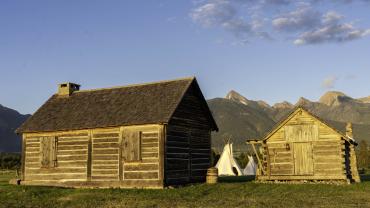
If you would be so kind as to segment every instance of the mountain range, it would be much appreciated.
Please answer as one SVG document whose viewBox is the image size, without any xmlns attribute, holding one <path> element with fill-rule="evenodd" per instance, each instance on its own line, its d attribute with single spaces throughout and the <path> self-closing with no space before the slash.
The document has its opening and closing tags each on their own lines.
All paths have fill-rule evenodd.
<svg viewBox="0 0 370 208">
<path fill-rule="evenodd" d="M 248 99 L 237 92 L 232 90 L 227 94 L 225 98 L 216 98 L 207 101 L 221 131 L 213 134 L 213 147 L 220 151 L 224 144 L 225 139 L 231 138 L 234 144 L 234 149 L 242 150 L 246 148 L 245 139 L 260 139 L 297 106 L 302 106 L 321 118 L 325 120 L 329 120 L 342 125 L 348 122 L 353 123 L 354 132 L 354 136 L 357 141 L 364 140 L 370 141 L 370 97 L 355 99 L 341 92 L 333 91 L 326 92 L 318 101 L 311 101 L 301 96 L 295 105 L 285 101 L 271 106 L 263 101 L 256 101 Z"/>
<path fill-rule="evenodd" d="M 20 136 L 15 134 L 14 131 L 31 115 L 23 115 L 16 111 L 12 109 L 0 105 L 0 152 L 20 152 L 21 148 L 21 140 Z"/>
<path fill-rule="evenodd" d="M 256 101 L 248 99 L 237 92 L 232 90 L 227 94 L 225 98 L 215 98 L 207 101 L 219 127 L 219 132 L 213 134 L 212 146 L 216 149 L 221 152 L 225 140 L 231 138 L 234 144 L 235 151 L 247 149 L 245 142 L 246 139 L 260 139 L 278 123 L 283 118 L 287 115 L 297 106 L 302 106 L 323 119 L 344 124 L 352 121 L 354 130 L 354 136 L 357 141 L 366 140 L 370 142 L 370 96 L 357 99 L 351 97 L 341 92 L 331 91 L 327 92 L 317 101 L 311 101 L 302 97 L 294 104 L 285 101 L 271 105 L 263 101 Z M 23 115 L 16 111 L 0 105 L 0 152 L 19 152 L 21 148 L 21 140 L 19 136 L 14 133 L 15 129 L 21 125 L 30 115 Z"/>
</svg>

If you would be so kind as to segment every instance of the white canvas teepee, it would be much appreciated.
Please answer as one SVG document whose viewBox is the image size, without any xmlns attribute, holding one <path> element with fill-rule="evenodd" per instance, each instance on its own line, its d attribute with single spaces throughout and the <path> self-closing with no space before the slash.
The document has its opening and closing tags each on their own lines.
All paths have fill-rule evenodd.
<svg viewBox="0 0 370 208">
<path fill-rule="evenodd" d="M 253 157 L 252 156 L 248 156 L 249 161 L 247 165 L 243 171 L 243 174 L 246 175 L 256 175 L 257 165 L 255 162 Z"/>
<path fill-rule="evenodd" d="M 235 160 L 233 156 L 233 154 L 232 143 L 230 143 L 228 142 L 225 146 L 221 155 L 215 167 L 218 169 L 218 175 L 221 176 L 239 176 L 243 175 L 243 173 L 241 169 Z"/>
</svg>

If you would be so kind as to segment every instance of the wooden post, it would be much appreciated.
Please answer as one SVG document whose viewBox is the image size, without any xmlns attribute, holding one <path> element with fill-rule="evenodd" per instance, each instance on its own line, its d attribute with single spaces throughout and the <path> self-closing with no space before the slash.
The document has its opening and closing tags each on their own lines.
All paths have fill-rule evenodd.
<svg viewBox="0 0 370 208">
<path fill-rule="evenodd" d="M 269 152 L 268 145 L 264 145 L 266 146 L 264 148 L 262 143 L 262 145 L 263 149 L 265 154 L 264 154 L 267 160 L 267 164 L 268 164 L 266 168 L 267 170 L 266 176 L 267 174 L 270 178 L 271 174 L 271 170 L 270 163 L 271 165 Z"/>
<path fill-rule="evenodd" d="M 352 177 L 355 182 L 361 182 L 361 180 L 359 176 L 357 164 L 356 153 L 355 155 L 354 145 L 352 144 L 350 144 L 350 161 L 351 169 L 350 167 L 351 171 Z"/>
<path fill-rule="evenodd" d="M 119 164 L 118 163 L 119 171 L 119 181 L 123 181 L 123 162 L 122 158 L 123 144 L 123 127 L 120 127 L 119 136 L 119 141 L 118 139 L 119 148 L 118 146 L 119 152 L 119 156 L 118 160 Z"/>
<path fill-rule="evenodd" d="M 22 147 L 21 162 L 21 180 L 24 181 L 25 179 L 25 163 L 26 147 L 26 138 L 24 134 L 22 134 Z"/>
<path fill-rule="evenodd" d="M 265 172 L 263 168 L 262 164 L 257 151 L 254 145 L 256 143 L 251 143 L 253 149 L 256 155 L 260 169 L 264 174 Z"/>
<path fill-rule="evenodd" d="M 191 138 L 192 140 L 191 135 L 191 130 L 189 129 L 187 129 L 188 143 L 188 148 L 189 146 L 188 153 L 188 182 L 191 182 L 192 176 L 191 168 L 192 158 L 191 153 L 192 155 L 191 150 L 192 150 L 191 143 L 192 143 Z"/>
<path fill-rule="evenodd" d="M 89 130 L 88 133 L 88 149 L 87 166 L 87 181 L 91 181 L 92 164 L 92 130 Z"/>
<path fill-rule="evenodd" d="M 165 149 L 166 131 L 166 127 L 167 126 L 163 125 L 158 129 L 159 133 L 159 140 L 158 147 L 159 165 L 158 176 L 160 181 L 161 181 L 163 185 L 164 187 L 165 182 L 165 178 L 164 174 L 165 168 L 164 161 L 165 163 Z"/>
</svg>

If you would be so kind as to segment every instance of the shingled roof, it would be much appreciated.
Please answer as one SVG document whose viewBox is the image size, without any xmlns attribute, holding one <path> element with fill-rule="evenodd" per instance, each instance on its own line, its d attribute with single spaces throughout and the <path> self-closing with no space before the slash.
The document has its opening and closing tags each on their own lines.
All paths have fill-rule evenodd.
<svg viewBox="0 0 370 208">
<path fill-rule="evenodd" d="M 194 77 L 182 79 L 119 87 L 102 89 L 77 91 L 66 97 L 55 94 L 32 116 L 16 131 L 17 133 L 32 132 L 39 132 L 67 130 L 88 129 L 103 127 L 111 127 L 125 125 L 132 125 L 162 123 L 168 123 L 170 119 L 189 87 L 193 84 L 199 89 L 196 79 Z M 205 105 L 213 130 L 217 130 L 217 126 L 207 105 Z M 202 99 L 206 102 L 204 98 L 200 93 Z"/>
</svg>

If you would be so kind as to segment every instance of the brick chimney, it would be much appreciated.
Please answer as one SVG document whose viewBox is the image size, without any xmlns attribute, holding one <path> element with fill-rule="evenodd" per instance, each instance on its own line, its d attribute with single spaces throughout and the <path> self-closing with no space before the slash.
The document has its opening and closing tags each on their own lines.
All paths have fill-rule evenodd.
<svg viewBox="0 0 370 208">
<path fill-rule="evenodd" d="M 58 85 L 58 95 L 65 96 L 70 96 L 73 92 L 78 91 L 79 91 L 80 87 L 80 85 L 78 84 L 67 82 L 66 83 L 62 83 Z"/>
<path fill-rule="evenodd" d="M 349 138 L 353 138 L 353 132 L 352 123 L 347 123 L 346 128 L 346 136 L 351 137 Z"/>
</svg>

